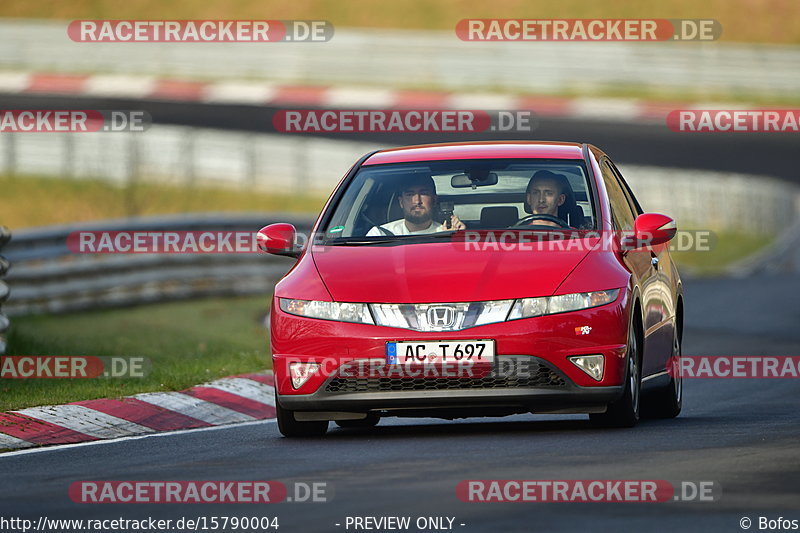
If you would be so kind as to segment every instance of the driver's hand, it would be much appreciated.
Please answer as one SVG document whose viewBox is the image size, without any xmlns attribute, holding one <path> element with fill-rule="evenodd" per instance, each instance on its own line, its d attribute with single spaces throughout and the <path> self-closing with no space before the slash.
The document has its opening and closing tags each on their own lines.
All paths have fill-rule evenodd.
<svg viewBox="0 0 800 533">
<path fill-rule="evenodd" d="M 442 224 L 439 228 L 439 231 L 453 231 L 462 230 L 466 229 L 466 225 L 455 215 L 450 216 L 450 227 L 448 228 L 446 224 Z"/>
</svg>

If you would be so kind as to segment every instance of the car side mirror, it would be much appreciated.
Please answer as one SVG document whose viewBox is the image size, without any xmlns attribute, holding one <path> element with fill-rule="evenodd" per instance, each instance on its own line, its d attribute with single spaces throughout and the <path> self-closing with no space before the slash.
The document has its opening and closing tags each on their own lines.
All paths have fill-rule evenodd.
<svg viewBox="0 0 800 533">
<path fill-rule="evenodd" d="M 297 234 L 295 228 L 292 224 L 284 223 L 276 223 L 264 227 L 257 232 L 257 241 L 259 249 L 264 252 L 276 255 L 286 256 L 295 258 L 300 256 L 300 251 L 296 248 L 295 243 Z"/>
<path fill-rule="evenodd" d="M 639 248 L 645 246 L 659 245 L 668 242 L 675 236 L 677 229 L 675 221 L 671 218 L 665 215 L 654 213 L 646 213 L 638 216 L 635 220 L 633 234 L 627 241 L 628 248 Z"/>
</svg>

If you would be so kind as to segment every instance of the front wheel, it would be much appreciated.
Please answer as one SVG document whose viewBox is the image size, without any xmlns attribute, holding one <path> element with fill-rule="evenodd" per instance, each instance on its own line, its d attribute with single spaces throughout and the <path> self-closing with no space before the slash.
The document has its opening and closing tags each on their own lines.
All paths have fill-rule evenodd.
<svg viewBox="0 0 800 533">
<path fill-rule="evenodd" d="M 293 438 L 320 437 L 326 433 L 329 425 L 328 421 L 297 421 L 294 416 L 294 411 L 288 410 L 281 407 L 276 394 L 275 399 L 276 416 L 279 430 L 284 437 Z"/>
<path fill-rule="evenodd" d="M 622 397 L 618 400 L 608 405 L 606 412 L 590 414 L 590 420 L 595 424 L 602 427 L 608 427 L 625 428 L 634 427 L 638 421 L 640 416 L 641 377 L 640 360 L 640 351 L 637 333 L 633 323 L 629 329 L 625 382 L 625 387 Z"/>
</svg>

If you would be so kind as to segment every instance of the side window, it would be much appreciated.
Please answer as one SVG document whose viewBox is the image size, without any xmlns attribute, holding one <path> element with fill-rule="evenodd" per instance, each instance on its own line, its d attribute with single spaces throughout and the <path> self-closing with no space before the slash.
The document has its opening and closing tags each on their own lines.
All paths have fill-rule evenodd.
<svg viewBox="0 0 800 533">
<path fill-rule="evenodd" d="M 630 207 L 628 200 L 620 186 L 612 168 L 608 162 L 604 161 L 601 166 L 602 174 L 605 185 L 611 206 L 612 216 L 615 226 L 619 230 L 632 230 L 635 217 Z"/>
<path fill-rule="evenodd" d="M 641 207 L 638 201 L 617 167 L 609 161 L 607 161 L 620 184 L 635 215 L 638 216 L 644 212 Z"/>
</svg>

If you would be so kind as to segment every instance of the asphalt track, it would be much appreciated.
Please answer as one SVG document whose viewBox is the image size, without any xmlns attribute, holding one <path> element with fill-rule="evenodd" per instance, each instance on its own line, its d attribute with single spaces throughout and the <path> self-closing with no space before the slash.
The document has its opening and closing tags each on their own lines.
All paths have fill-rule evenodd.
<svg viewBox="0 0 800 533">
<path fill-rule="evenodd" d="M 0 517 L 117 518 L 223 516 L 279 516 L 281 532 L 345 531 L 346 516 L 455 516 L 455 531 L 743 531 L 738 521 L 747 515 L 757 531 L 759 517 L 800 519 L 800 379 L 707 379 L 686 381 L 684 412 L 677 420 L 647 421 L 630 430 L 602 430 L 589 427 L 586 417 L 552 415 L 454 421 L 389 419 L 372 430 L 332 429 L 325 438 L 302 441 L 281 438 L 274 423 L 270 422 L 0 456 Z M 778 275 L 738 279 L 686 280 L 685 355 L 800 355 L 800 276 Z M 797 181 L 794 136 L 677 135 L 661 127 L 543 120 L 536 138 L 590 140 L 622 162 L 764 173 Z M 334 497 L 327 503 L 284 503 L 254 506 L 161 505 L 90 505 L 73 503 L 66 494 L 70 483 L 80 480 L 234 480 L 325 481 Z M 456 484 L 464 479 L 662 479 L 672 481 L 716 481 L 722 496 L 715 502 L 620 503 L 464 503 L 456 497 Z M 267 131 L 269 110 L 262 116 L 238 107 L 221 110 L 199 106 L 169 104 L 163 112 L 150 108 L 155 120 Z M 417 137 L 412 141 L 395 138 L 384 141 L 405 144 L 435 140 Z M 94 102 L 96 108 L 119 107 L 120 102 Z M 33 106 L 17 100 L 15 107 Z M 13 107 L 4 96 L 3 107 Z"/>
<path fill-rule="evenodd" d="M 597 145 L 617 161 L 622 163 L 681 168 L 689 168 L 770 175 L 800 184 L 800 173 L 797 168 L 797 135 L 790 133 L 678 133 L 670 131 L 664 123 L 624 123 L 593 120 L 565 119 L 541 116 L 533 132 L 522 134 L 488 132 L 480 134 L 453 133 L 375 134 L 332 134 L 327 137 L 372 140 L 379 144 L 405 145 L 435 142 L 520 139 L 587 142 Z M 142 100 L 32 95 L 0 95 L 0 109 L 134 109 L 148 111 L 156 123 L 173 124 L 259 132 L 275 132 L 271 119 L 279 108 L 266 106 L 147 101 Z M 314 107 L 298 105 L 298 109 L 310 109 Z"/>
<path fill-rule="evenodd" d="M 0 516 L 67 518 L 125 518 L 199 516 L 279 516 L 282 531 L 343 531 L 346 516 L 455 516 L 458 531 L 664 531 L 737 531 L 743 515 L 758 523 L 758 517 L 800 519 L 800 463 L 797 445 L 800 435 L 800 379 L 697 379 L 686 381 L 684 411 L 676 420 L 643 422 L 632 430 L 594 430 L 583 416 L 517 416 L 509 418 L 454 421 L 388 419 L 372 430 L 332 429 L 325 438 L 304 441 L 283 439 L 272 422 L 48 450 L 0 457 Z M 800 353 L 800 303 L 790 296 L 800 294 L 800 278 L 773 276 L 758 278 L 692 281 L 686 283 L 686 322 L 685 355 L 787 355 Z M 269 505 L 75 504 L 67 496 L 68 485 L 77 480 L 265 480 L 325 482 L 333 496 L 329 503 L 281 503 Z M 721 488 L 721 497 L 715 502 L 620 503 L 468 503 L 457 500 L 455 487 L 463 479 L 661 479 L 671 481 L 715 481 Z"/>
</svg>

